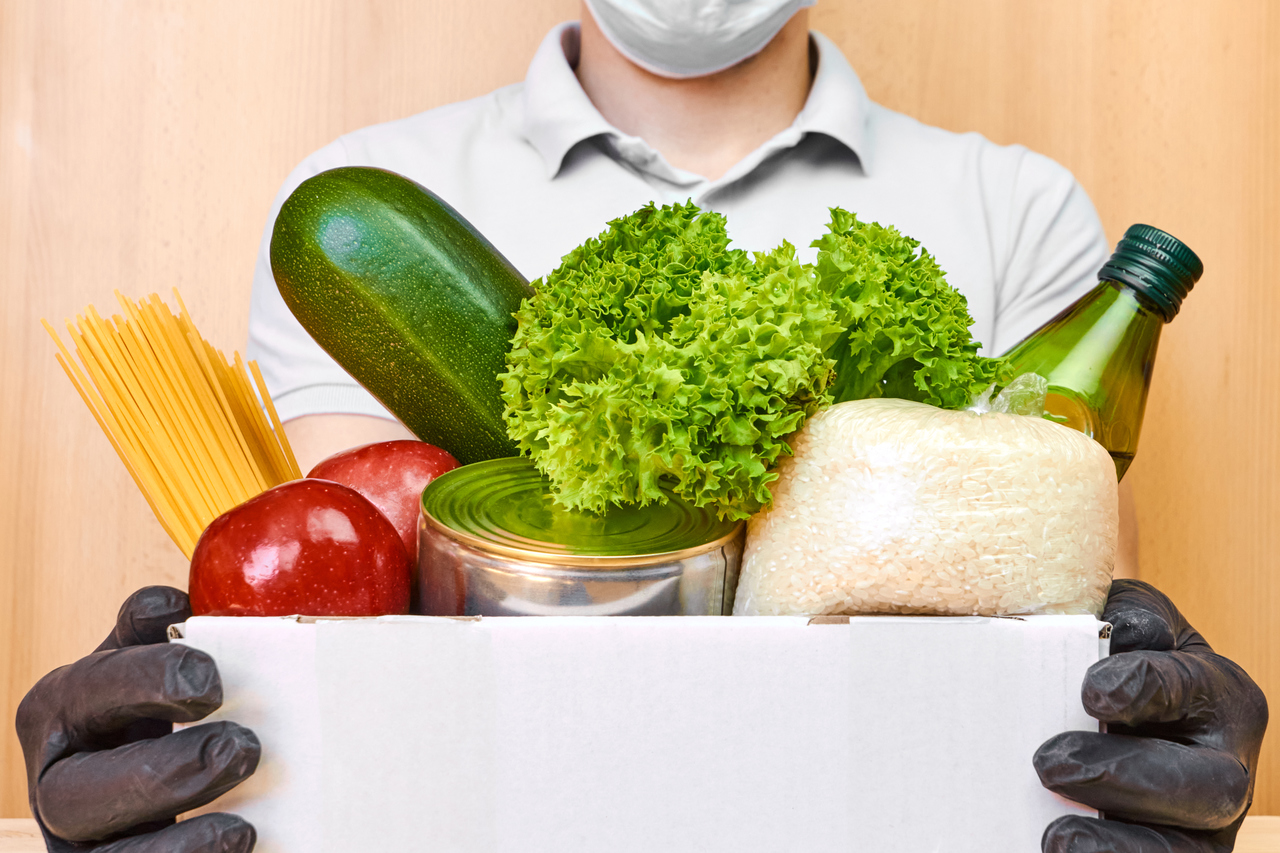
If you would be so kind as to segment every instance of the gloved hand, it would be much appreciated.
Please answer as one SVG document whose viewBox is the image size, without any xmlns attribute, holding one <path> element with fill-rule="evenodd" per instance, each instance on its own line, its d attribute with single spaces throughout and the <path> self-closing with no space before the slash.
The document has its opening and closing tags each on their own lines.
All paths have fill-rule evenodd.
<svg viewBox="0 0 1280 853">
<path fill-rule="evenodd" d="M 249 853 L 257 838 L 253 826 L 230 814 L 207 815 L 175 824 L 174 815 L 207 803 L 239 783 L 256 769 L 261 745 L 249 729 L 224 721 L 172 732 L 172 723 L 200 720 L 222 704 L 221 683 L 213 660 L 200 650 L 165 643 L 167 626 L 190 617 L 187 594 L 168 587 L 148 587 L 133 594 L 122 607 L 114 631 L 93 654 L 45 675 L 22 700 L 17 713 L 17 730 L 26 760 L 30 806 L 52 852 L 89 851 L 103 853 Z"/>
<path fill-rule="evenodd" d="M 1166 596 L 1141 581 L 1115 580 L 1102 619 L 1112 624 L 1111 656 L 1089 668 L 1082 693 L 1087 712 L 1107 725 L 1108 733 L 1068 732 L 1050 739 L 1037 752 L 1033 763 L 1044 785 L 1052 791 L 1103 811 L 1105 820 L 1069 815 L 1049 825 L 1041 842 L 1046 853 L 1228 853 L 1251 802 L 1260 747 L 1267 720 L 1267 703 L 1260 689 L 1239 666 L 1213 652 Z"/>
</svg>

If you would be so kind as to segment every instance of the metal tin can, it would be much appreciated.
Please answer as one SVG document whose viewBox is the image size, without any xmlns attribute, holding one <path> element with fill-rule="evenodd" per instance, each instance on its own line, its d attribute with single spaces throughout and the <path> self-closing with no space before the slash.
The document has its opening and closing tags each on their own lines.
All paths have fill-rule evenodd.
<svg viewBox="0 0 1280 853">
<path fill-rule="evenodd" d="M 731 613 L 742 549 L 744 523 L 718 520 L 713 510 L 693 506 L 668 492 L 669 502 L 642 507 L 611 507 L 602 514 L 570 510 L 553 503 L 549 483 L 527 458 L 505 458 L 463 466 L 434 479 L 424 491 L 421 503 L 419 565 L 414 594 L 414 612 L 430 615 L 726 615 Z"/>
</svg>

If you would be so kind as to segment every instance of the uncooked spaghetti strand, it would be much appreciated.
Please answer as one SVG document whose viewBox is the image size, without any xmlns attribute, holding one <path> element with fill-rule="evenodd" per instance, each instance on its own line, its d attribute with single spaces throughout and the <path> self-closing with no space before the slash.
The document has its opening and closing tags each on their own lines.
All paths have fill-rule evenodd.
<svg viewBox="0 0 1280 853">
<path fill-rule="evenodd" d="M 162 370 L 157 370 L 160 355 L 157 351 L 158 342 L 149 340 L 145 326 L 130 311 L 132 322 L 116 324 L 133 361 L 132 366 L 148 398 L 154 398 L 153 406 L 164 415 L 156 432 L 163 434 L 164 442 L 187 473 L 200 498 L 201 508 L 193 513 L 202 522 L 217 516 L 212 510 L 230 496 L 219 492 L 217 479 L 211 481 L 199 453 L 195 451 L 195 438 L 191 435 L 176 397 L 166 385 Z"/>
<path fill-rule="evenodd" d="M 277 485 L 299 477 L 285 452 L 286 438 L 261 402 L 246 365 L 237 351 L 234 355 L 234 362 L 230 369 L 241 403 L 252 412 L 252 422 L 259 437 L 264 456 L 268 459 L 273 485 Z M 265 399 L 269 401 L 268 394 Z"/>
<path fill-rule="evenodd" d="M 214 380 L 202 362 L 203 353 L 193 345 L 187 334 L 187 330 L 179 317 L 174 322 L 183 344 L 180 348 L 180 356 L 193 377 L 200 377 L 201 381 L 193 383 L 197 398 L 219 444 L 221 457 L 235 486 L 233 493 L 239 497 L 237 504 L 260 491 L 255 489 L 257 479 L 243 471 L 244 464 L 243 453 L 228 421 L 225 404 L 219 402 L 219 396 L 211 386 Z"/>
<path fill-rule="evenodd" d="M 260 369 L 256 361 L 249 361 L 248 366 L 252 372 L 259 394 L 269 415 L 281 448 L 287 461 L 287 471 L 290 479 L 299 479 L 303 476 L 288 438 L 268 390 Z"/>
<path fill-rule="evenodd" d="M 197 335 L 188 331 L 193 350 L 208 380 L 209 391 L 214 395 L 227 428 L 228 434 L 234 443 L 227 456 L 235 463 L 238 473 L 247 478 L 246 489 L 250 494 L 257 494 L 270 486 L 256 466 L 245 435 L 226 392 L 226 386 L 220 365 L 209 355 L 210 346 Z"/>
<path fill-rule="evenodd" d="M 110 331 L 90 305 L 88 317 L 84 319 L 79 339 L 85 348 L 80 351 L 81 359 L 101 390 L 108 409 L 115 413 L 117 421 L 134 446 L 142 450 L 141 459 L 145 461 L 143 468 L 154 468 L 156 486 L 174 508 L 184 527 L 189 530 L 198 524 L 198 508 L 189 500 L 195 486 L 188 481 L 189 474 L 176 458 L 156 443 L 141 401 L 130 391 L 126 363 L 112 346 Z M 91 353 L 92 358 L 87 358 L 85 352 Z"/>
<path fill-rule="evenodd" d="M 176 416 L 184 425 L 184 433 L 188 435 L 188 452 L 191 460 L 207 484 L 205 491 L 213 493 L 202 516 L 207 515 L 210 521 L 222 512 L 219 508 L 239 503 L 216 463 L 216 443 L 203 424 L 199 409 L 193 400 L 190 378 L 179 368 L 172 341 L 166 334 L 153 306 L 138 304 L 131 313 L 136 312 L 136 320 L 149 339 L 153 339 L 153 349 L 161 361 L 159 373 L 163 382 L 173 395 L 179 412 Z"/>
<path fill-rule="evenodd" d="M 76 328 L 68 321 L 68 328 L 77 344 L 77 350 L 81 360 L 102 396 L 106 410 L 111 411 L 129 443 L 140 449 L 147 447 L 146 435 L 135 412 L 126 400 L 129 396 L 117 364 L 112 364 L 97 337 L 97 330 L 90 320 L 85 320 L 83 329 Z M 164 495 L 167 503 L 172 506 L 184 529 L 190 529 L 196 525 L 189 502 L 179 497 L 182 492 L 181 475 L 163 454 L 143 451 L 136 459 L 146 460 L 146 467 L 155 468 L 155 486 Z"/>
<path fill-rule="evenodd" d="M 117 432 L 108 423 L 109 413 L 99 398 L 94 402 L 96 396 L 87 378 L 80 371 L 69 351 L 47 320 L 42 320 L 43 326 L 54 340 L 59 350 L 55 357 L 97 422 L 157 519 L 168 534 L 189 557 L 190 553 L 179 542 L 187 537 L 181 529 L 171 506 L 157 503 L 157 495 L 152 485 L 143 476 L 133 461 L 133 451 L 127 450 L 117 437 Z"/>
<path fill-rule="evenodd" d="M 252 390 L 238 353 L 232 365 L 221 351 L 214 350 L 211 354 L 225 381 L 224 389 L 236 415 L 241 421 L 242 429 L 251 440 L 247 443 L 268 486 L 273 487 L 284 481 L 278 477 L 278 459 L 268 422 Z"/>
<path fill-rule="evenodd" d="M 90 305 L 82 316 L 66 323 L 71 343 L 69 347 L 47 321 L 42 321 L 57 348 L 56 359 L 167 534 L 189 558 L 208 521 L 240 502 L 278 483 L 302 476 L 257 364 L 244 362 L 237 352 L 230 360 L 200 336 L 175 288 L 180 311 L 176 314 L 153 293 L 148 301 L 133 301 L 115 293 L 124 313 L 106 320 Z"/>
<path fill-rule="evenodd" d="M 176 498 L 186 505 L 189 515 L 198 523 L 206 517 L 208 504 L 202 491 L 198 471 L 192 470 L 169 429 L 163 408 L 154 389 L 149 389 L 147 380 L 131 347 L 130 335 L 108 324 L 91 308 L 91 320 L 112 364 L 116 367 L 128 393 L 124 401 L 132 403 L 136 430 L 148 438 L 142 444 L 153 449 L 153 455 L 178 476 L 186 489 L 176 492 Z M 123 319 L 116 317 L 117 325 L 123 325 Z"/>
<path fill-rule="evenodd" d="M 206 461 L 210 479 L 214 481 L 223 497 L 216 508 L 222 507 L 215 515 L 242 501 L 243 487 L 227 467 L 217 462 L 225 457 L 225 449 L 210 421 L 206 408 L 207 402 L 199 391 L 204 376 L 194 371 L 188 342 L 171 311 L 159 299 L 146 303 L 140 303 L 141 314 L 154 324 L 154 332 L 163 343 L 169 371 L 180 394 L 187 416 L 197 430 L 201 455 Z"/>
<path fill-rule="evenodd" d="M 237 471 L 252 478 L 254 488 L 246 498 L 276 484 L 264 477 L 262 472 L 254 462 L 254 454 L 234 413 L 226 392 L 225 370 L 226 360 L 198 332 L 183 299 L 175 287 L 172 292 L 179 309 L 177 320 L 185 335 L 204 373 L 209 379 L 209 385 L 220 403 L 221 411 L 231 436 L 235 439 L 241 454 L 236 461 L 244 463 L 237 466 Z M 158 294 L 151 294 L 151 299 L 159 303 Z"/>
<path fill-rule="evenodd" d="M 219 371 L 209 356 L 209 345 L 197 333 L 184 309 L 179 318 L 184 328 L 192 354 L 207 381 L 205 390 L 211 395 L 219 415 L 219 422 L 228 442 L 227 457 L 243 484 L 245 499 L 266 489 L 268 485 L 254 465 L 247 441 L 228 401 Z"/>
<path fill-rule="evenodd" d="M 206 341 L 201 340 L 206 360 L 213 372 L 230 420 L 235 424 L 246 464 L 258 479 L 260 490 L 264 490 L 277 484 L 271 474 L 270 460 L 266 450 L 261 444 L 251 410 L 246 407 L 238 392 L 236 377 L 222 353 Z"/>
</svg>

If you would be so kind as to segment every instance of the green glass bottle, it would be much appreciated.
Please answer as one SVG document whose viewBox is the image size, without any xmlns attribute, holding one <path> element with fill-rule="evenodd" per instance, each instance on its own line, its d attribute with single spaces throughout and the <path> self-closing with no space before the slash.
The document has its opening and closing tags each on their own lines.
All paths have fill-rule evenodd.
<svg viewBox="0 0 1280 853">
<path fill-rule="evenodd" d="M 1118 479 L 1123 477 L 1135 454 L 1161 328 L 1175 317 L 1183 300 L 1204 271 L 1200 259 L 1186 245 L 1159 229 L 1140 224 L 1129 227 L 1109 261 L 1099 270 L 1097 287 L 1007 352 L 1016 376 L 1034 372 L 1048 380 L 1045 417 L 1083 432 L 1101 443 L 1114 458 Z"/>
</svg>

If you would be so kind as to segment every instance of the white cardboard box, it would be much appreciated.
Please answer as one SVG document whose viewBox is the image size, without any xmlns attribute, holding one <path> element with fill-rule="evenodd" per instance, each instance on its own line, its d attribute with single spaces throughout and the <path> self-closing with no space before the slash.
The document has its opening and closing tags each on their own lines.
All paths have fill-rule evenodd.
<svg viewBox="0 0 1280 853">
<path fill-rule="evenodd" d="M 1046 824 L 1062 814 L 1089 812 L 1042 789 L 1030 763 L 1037 745 L 1061 730 L 1097 730 L 1080 703 L 1084 671 L 1106 653 L 1105 626 L 1088 616 L 1013 619 L 873 617 L 844 619 L 685 617 L 446 618 L 418 617 L 323 621 L 198 617 L 174 628 L 187 644 L 212 653 L 222 673 L 226 703 L 216 715 L 254 728 L 264 748 L 256 776 L 203 811 L 235 811 L 256 824 L 259 853 L 438 851 L 465 853 L 764 853 L 825 851 L 1035 853 Z"/>
</svg>

